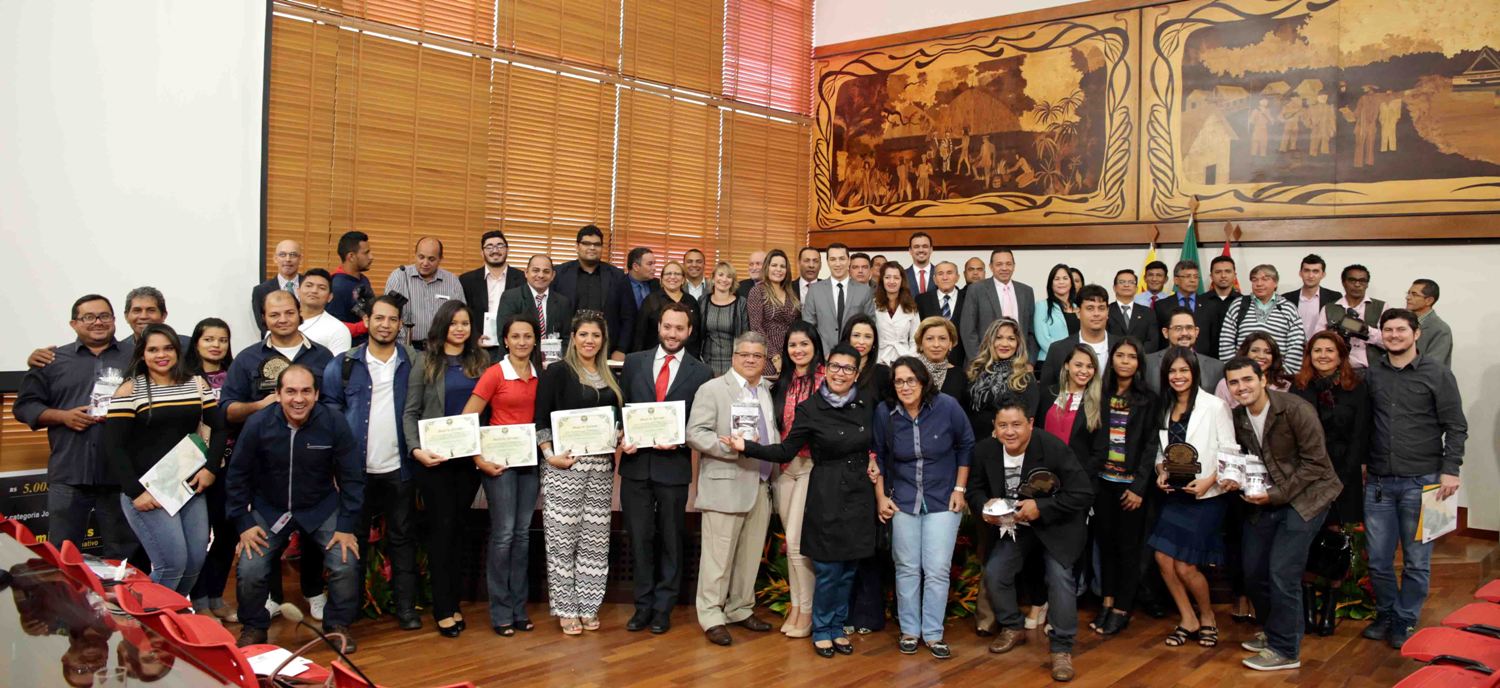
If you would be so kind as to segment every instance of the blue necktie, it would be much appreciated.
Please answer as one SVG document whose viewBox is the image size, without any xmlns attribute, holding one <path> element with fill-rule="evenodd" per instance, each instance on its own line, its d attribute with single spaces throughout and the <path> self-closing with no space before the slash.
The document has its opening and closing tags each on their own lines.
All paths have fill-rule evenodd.
<svg viewBox="0 0 1500 688">
<path fill-rule="evenodd" d="M 951 314 L 950 301 L 951 295 L 943 295 L 942 300 L 943 298 L 941 312 L 943 318 L 951 320 Z"/>
</svg>

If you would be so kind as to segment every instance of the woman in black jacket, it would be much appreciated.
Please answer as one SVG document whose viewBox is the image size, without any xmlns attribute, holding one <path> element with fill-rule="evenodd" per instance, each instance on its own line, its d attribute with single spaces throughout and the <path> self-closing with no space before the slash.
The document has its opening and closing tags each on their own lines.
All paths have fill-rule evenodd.
<svg viewBox="0 0 1500 688">
<path fill-rule="evenodd" d="M 1313 335 L 1307 347 L 1302 369 L 1295 377 L 1291 391 L 1310 403 L 1317 411 L 1324 431 L 1326 451 L 1345 487 L 1328 513 L 1328 525 L 1353 524 L 1363 521 L 1363 495 L 1361 469 L 1368 461 L 1373 420 L 1373 410 L 1368 386 L 1350 366 L 1348 346 L 1338 334 L 1326 330 Z"/>
<path fill-rule="evenodd" d="M 951 321 L 940 316 L 933 316 L 920 321 L 915 334 L 916 346 L 938 392 L 948 395 L 958 401 L 962 409 L 968 410 L 968 382 L 961 368 L 951 363 L 948 357 L 958 340 L 957 330 Z"/>
<path fill-rule="evenodd" d="M 874 405 L 866 390 L 856 385 L 861 356 L 848 344 L 839 344 L 828 357 L 824 384 L 807 400 L 798 405 L 793 426 L 780 444 L 760 445 L 737 436 L 719 438 L 729 447 L 750 457 L 780 463 L 791 462 L 805 445 L 811 445 L 813 466 L 809 478 L 808 497 L 802 524 L 802 553 L 814 561 L 816 584 L 812 605 L 812 637 L 816 653 L 825 658 L 854 652 L 844 632 L 851 590 L 859 562 L 874 554 L 876 542 L 876 491 L 867 474 L 871 444 L 871 409 Z"/>
<path fill-rule="evenodd" d="M 1147 523 L 1143 501 L 1153 476 L 1153 466 L 1159 442 L 1158 433 L 1152 426 L 1152 413 L 1156 398 L 1143 385 L 1144 351 L 1139 341 L 1132 337 L 1124 337 L 1111 348 L 1100 400 L 1101 424 L 1094 437 L 1101 459 L 1093 468 L 1095 496 L 1091 523 L 1100 558 L 1100 581 L 1103 598 L 1100 615 L 1089 627 L 1103 636 L 1114 636 L 1128 625 L 1142 571 L 1141 554 Z"/>
</svg>

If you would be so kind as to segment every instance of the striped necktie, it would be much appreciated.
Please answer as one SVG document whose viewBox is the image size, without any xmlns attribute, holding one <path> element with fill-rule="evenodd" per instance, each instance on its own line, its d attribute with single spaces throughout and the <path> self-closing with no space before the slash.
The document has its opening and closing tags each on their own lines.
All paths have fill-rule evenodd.
<svg viewBox="0 0 1500 688">
<path fill-rule="evenodd" d="M 537 294 L 535 300 L 538 319 L 539 332 L 545 335 L 547 331 L 546 317 L 545 312 L 545 303 L 546 293 Z"/>
</svg>

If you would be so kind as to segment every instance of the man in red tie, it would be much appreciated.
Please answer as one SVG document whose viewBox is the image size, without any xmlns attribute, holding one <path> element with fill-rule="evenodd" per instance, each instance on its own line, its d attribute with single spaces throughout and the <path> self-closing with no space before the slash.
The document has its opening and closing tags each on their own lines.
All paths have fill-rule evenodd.
<svg viewBox="0 0 1500 688">
<path fill-rule="evenodd" d="M 1164 290 L 1167 282 L 1168 269 L 1165 263 L 1161 261 L 1152 261 L 1145 267 L 1144 274 L 1146 289 L 1138 294 L 1135 299 L 1135 303 L 1154 309 L 1157 301 L 1171 296 Z"/>
<path fill-rule="evenodd" d="M 909 252 L 911 259 L 911 266 L 907 268 L 907 282 L 914 298 L 932 289 L 934 285 L 934 267 L 931 261 L 933 246 L 931 236 L 924 232 L 916 232 L 909 237 Z"/>
<path fill-rule="evenodd" d="M 691 449 L 684 444 L 634 446 L 628 433 L 622 445 L 620 495 L 622 515 L 631 542 L 635 611 L 625 627 L 631 632 L 649 628 L 653 634 L 665 633 L 670 627 L 670 614 L 678 599 L 685 557 L 684 541 L 688 486 L 692 476 Z M 627 355 L 621 379 L 626 404 L 679 402 L 680 423 L 684 425 L 699 387 L 713 378 L 712 369 L 684 350 L 692 334 L 692 314 L 687 306 L 670 302 L 662 311 L 658 324 L 658 347 Z"/>
</svg>

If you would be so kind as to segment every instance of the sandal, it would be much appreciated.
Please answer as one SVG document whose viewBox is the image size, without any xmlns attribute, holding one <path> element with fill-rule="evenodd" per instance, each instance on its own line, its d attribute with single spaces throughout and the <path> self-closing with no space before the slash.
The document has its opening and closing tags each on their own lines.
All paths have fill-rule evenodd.
<svg viewBox="0 0 1500 688">
<path fill-rule="evenodd" d="M 583 630 L 579 623 L 578 619 L 574 618 L 559 618 L 559 622 L 563 633 L 570 636 L 577 636 L 582 634 Z"/>
<path fill-rule="evenodd" d="M 1191 639 L 1196 639 L 1199 635 L 1201 629 L 1189 631 L 1178 624 L 1169 634 L 1164 641 L 1166 646 L 1171 647 L 1179 647 L 1184 645 Z"/>
<path fill-rule="evenodd" d="M 511 625 L 502 625 L 500 626 L 495 626 L 494 630 L 497 635 L 504 637 L 511 637 L 515 635 L 515 628 Z"/>
<path fill-rule="evenodd" d="M 597 631 L 601 627 L 600 622 L 597 616 L 589 616 L 582 619 L 582 628 L 587 631 Z"/>
<path fill-rule="evenodd" d="M 1203 647 L 1216 647 L 1218 643 L 1219 637 L 1217 626 L 1203 625 L 1197 633 L 1198 644 Z"/>
<path fill-rule="evenodd" d="M 515 622 L 514 626 L 518 631 L 529 632 L 535 630 L 535 624 L 529 619 L 520 619 Z"/>
</svg>

